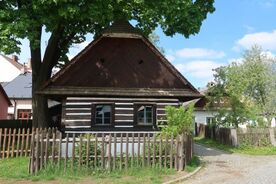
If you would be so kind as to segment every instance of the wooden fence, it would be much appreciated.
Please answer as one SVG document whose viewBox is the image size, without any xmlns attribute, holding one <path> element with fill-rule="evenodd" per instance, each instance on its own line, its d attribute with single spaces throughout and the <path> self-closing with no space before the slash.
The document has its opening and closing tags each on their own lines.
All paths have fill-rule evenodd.
<svg viewBox="0 0 276 184">
<path fill-rule="evenodd" d="M 62 134 L 53 129 L 45 130 L 37 130 L 32 133 L 31 145 L 32 149 L 31 159 L 29 167 L 29 172 L 33 174 L 46 167 L 50 163 L 55 164 L 59 167 L 64 168 L 65 173 L 67 169 L 80 169 L 83 165 L 87 168 L 96 169 L 112 170 L 119 169 L 127 169 L 134 166 L 144 167 L 145 166 L 153 166 L 169 168 L 173 168 L 177 170 L 183 170 L 186 164 L 192 157 L 192 138 L 186 135 L 182 134 L 175 137 L 171 136 L 162 136 L 153 132 L 150 133 L 146 132 L 142 133 L 134 132 L 115 132 L 80 134 Z"/>
<path fill-rule="evenodd" d="M 235 146 L 244 145 L 265 146 L 272 145 L 276 146 L 276 128 L 237 128 L 239 129 L 231 128 L 223 128 L 212 126 L 202 125 L 202 124 L 198 126 L 198 136 L 203 136 L 207 138 L 215 140 L 220 143 L 226 145 Z"/>
<path fill-rule="evenodd" d="M 21 129 L 13 128 L 15 129 L 7 128 L 0 128 L 0 159 L 3 158 L 1 159 L 12 157 L 26 156 L 30 156 L 31 151 L 30 147 L 31 139 L 32 133 L 31 135 L 32 129 L 24 129 L 26 128 Z"/>
</svg>

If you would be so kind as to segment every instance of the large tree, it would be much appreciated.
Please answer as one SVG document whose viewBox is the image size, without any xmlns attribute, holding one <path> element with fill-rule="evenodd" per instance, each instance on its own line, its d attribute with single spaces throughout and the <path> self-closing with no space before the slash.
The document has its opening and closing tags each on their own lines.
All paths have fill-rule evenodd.
<svg viewBox="0 0 276 184">
<path fill-rule="evenodd" d="M 225 101 L 226 105 L 220 109 L 218 117 L 217 116 L 218 122 L 225 126 L 237 126 L 243 123 L 254 120 L 260 125 L 268 126 L 272 119 L 276 114 L 275 98 L 276 94 L 276 59 L 263 52 L 259 46 L 254 46 L 249 50 L 245 51 L 242 62 L 234 62 L 227 66 L 224 66 L 216 69 L 215 78 L 215 85 L 209 89 L 209 97 L 211 102 L 218 102 Z"/>
<path fill-rule="evenodd" d="M 60 61 L 68 61 L 66 54 L 71 45 L 84 41 L 86 33 L 91 33 L 97 36 L 100 32 L 114 21 L 123 19 L 128 20 L 137 20 L 137 26 L 142 29 L 146 35 L 150 34 L 159 24 L 166 35 L 172 36 L 178 32 L 186 37 L 192 34 L 198 33 L 204 19 L 206 19 L 208 13 L 214 12 L 214 0 L 152 0 L 148 1 L 142 0 L 7 0 L 5 1 L 0 1 L 0 51 L 8 54 L 20 52 L 21 39 L 28 39 L 30 44 L 30 49 L 32 64 L 32 69 L 33 115 L 33 125 L 36 127 L 48 127 L 47 98 L 37 95 L 35 92 L 50 78 L 52 69 Z M 42 34 L 45 29 L 50 35 L 44 55 L 41 50 L 41 46 Z"/>
</svg>

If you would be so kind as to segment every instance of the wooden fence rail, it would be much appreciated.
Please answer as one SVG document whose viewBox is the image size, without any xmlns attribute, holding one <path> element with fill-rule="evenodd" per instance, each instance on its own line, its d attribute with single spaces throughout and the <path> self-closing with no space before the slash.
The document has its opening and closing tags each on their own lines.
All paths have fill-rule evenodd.
<svg viewBox="0 0 276 184">
<path fill-rule="evenodd" d="M 30 144 L 31 143 L 32 129 L 26 128 L 20 129 L 22 128 L 13 128 L 15 129 L 9 128 L 0 128 L 0 159 L 23 156 L 30 156 L 31 151 Z"/>
<path fill-rule="evenodd" d="M 171 136 L 162 136 L 156 133 L 150 132 L 152 133 L 144 132 L 140 133 L 134 132 L 115 132 L 101 133 L 77 134 L 73 133 L 69 134 L 62 134 L 54 129 L 42 130 L 37 130 L 32 132 L 31 141 L 31 159 L 29 167 L 29 172 L 35 174 L 49 163 L 57 164 L 57 167 L 64 168 L 65 173 L 69 168 L 70 170 L 79 169 L 84 166 L 92 169 L 99 168 L 107 170 L 124 169 L 131 167 L 137 166 L 141 167 L 148 166 L 173 168 L 177 170 L 183 170 L 187 161 L 192 158 L 192 139 L 186 135 L 182 134 L 175 137 Z"/>
</svg>

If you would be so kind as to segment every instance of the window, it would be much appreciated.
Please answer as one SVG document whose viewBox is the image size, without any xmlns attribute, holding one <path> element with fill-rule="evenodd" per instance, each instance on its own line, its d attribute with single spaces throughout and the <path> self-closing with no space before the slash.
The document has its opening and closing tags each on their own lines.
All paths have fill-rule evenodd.
<svg viewBox="0 0 276 184">
<path fill-rule="evenodd" d="M 206 117 L 206 121 L 207 125 L 212 125 L 210 124 L 214 123 L 214 117 Z"/>
<path fill-rule="evenodd" d="M 110 104 L 95 104 L 93 109 L 94 119 L 94 124 L 99 125 L 108 125 L 112 124 L 113 108 L 114 107 Z"/>
<path fill-rule="evenodd" d="M 153 125 L 155 122 L 155 107 L 152 105 L 137 105 L 136 108 L 136 121 L 138 125 Z"/>
<path fill-rule="evenodd" d="M 31 109 L 18 109 L 17 112 L 17 119 L 31 119 L 32 113 L 31 114 Z"/>
</svg>

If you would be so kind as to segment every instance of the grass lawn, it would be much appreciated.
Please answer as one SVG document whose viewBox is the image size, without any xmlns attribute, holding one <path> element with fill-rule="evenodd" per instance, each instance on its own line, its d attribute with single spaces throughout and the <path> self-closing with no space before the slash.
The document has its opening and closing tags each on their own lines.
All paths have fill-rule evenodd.
<svg viewBox="0 0 276 184">
<path fill-rule="evenodd" d="M 153 183 L 162 183 L 164 179 L 169 178 L 176 174 L 176 171 L 167 169 L 153 168 L 145 167 L 147 168 L 130 168 L 127 170 L 119 170 L 109 173 L 105 171 L 92 171 L 88 169 L 84 169 L 78 170 L 73 171 L 69 170 L 65 173 L 63 168 L 59 169 L 56 165 L 49 164 L 47 168 L 43 170 L 36 176 L 32 176 L 28 174 L 28 168 L 29 158 L 10 158 L 8 159 L 0 160 L 0 183 L 16 183 L 20 181 L 20 183 L 30 183 L 33 181 L 44 181 L 41 183 L 64 183 L 68 184 L 79 183 L 99 183 L 108 184 L 112 183 L 125 184 L 144 183 L 142 184 Z"/>
<path fill-rule="evenodd" d="M 200 165 L 200 161 L 198 157 L 194 157 L 191 162 L 188 163 L 184 172 L 177 172 L 174 170 L 149 167 L 142 168 L 134 167 L 127 170 L 117 170 L 110 173 L 106 171 L 98 170 L 85 169 L 71 171 L 70 168 L 65 174 L 63 166 L 59 169 L 57 165 L 49 164 L 46 169 L 44 169 L 34 176 L 28 174 L 28 170 L 29 158 L 21 157 L 23 158 L 12 158 L 0 160 L 0 183 L 18 183 L 25 184 L 40 181 L 43 183 L 52 184 L 62 183 L 71 184 L 77 183 L 81 184 L 86 183 L 98 184 L 96 183 L 109 184 L 113 183 L 116 184 L 135 184 L 139 183 L 148 184 L 161 183 L 168 180 L 185 175 L 186 174 L 193 171 Z"/>
<path fill-rule="evenodd" d="M 261 147 L 245 145 L 238 147 L 229 146 L 221 144 L 213 140 L 204 138 L 196 137 L 194 139 L 196 143 L 202 144 L 207 146 L 210 147 L 215 148 L 231 153 L 236 153 L 252 155 L 276 155 L 276 147 L 271 146 Z"/>
</svg>

